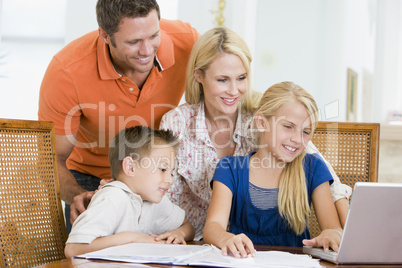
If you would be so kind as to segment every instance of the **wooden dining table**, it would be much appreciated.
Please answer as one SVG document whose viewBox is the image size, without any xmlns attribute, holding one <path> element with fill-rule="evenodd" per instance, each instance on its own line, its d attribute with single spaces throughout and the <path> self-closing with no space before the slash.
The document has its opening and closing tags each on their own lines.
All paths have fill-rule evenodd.
<svg viewBox="0 0 402 268">
<path fill-rule="evenodd" d="M 74 258 L 71 258 L 62 260 L 39 266 L 37 267 L 56 268 L 67 268 L 76 267 L 81 268 L 104 267 L 131 267 L 135 268 L 148 267 L 196 267 L 198 266 L 184 266 L 172 265 L 150 264 L 145 264 L 127 263 L 111 261 L 95 260 L 82 259 Z M 300 247 L 271 246 L 263 245 L 255 245 L 256 251 L 279 251 L 288 252 L 294 254 L 303 254 L 303 249 Z M 328 262 L 324 261 L 320 261 L 320 264 L 324 267 L 347 267 L 351 268 L 356 267 L 374 268 L 379 267 L 402 267 L 402 265 L 380 264 L 382 265 L 374 264 L 358 264 L 338 265 Z"/>
</svg>

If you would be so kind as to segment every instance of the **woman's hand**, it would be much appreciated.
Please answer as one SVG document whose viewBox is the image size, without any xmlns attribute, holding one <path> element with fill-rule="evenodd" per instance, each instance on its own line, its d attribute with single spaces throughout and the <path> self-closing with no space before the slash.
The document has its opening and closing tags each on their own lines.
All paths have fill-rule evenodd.
<svg viewBox="0 0 402 268">
<path fill-rule="evenodd" d="M 131 240 L 127 243 L 165 243 L 162 241 L 158 241 L 154 238 L 156 237 L 155 235 L 151 235 L 140 233 L 132 232 L 128 232 L 129 234 L 127 235 L 131 236 Z"/>
<path fill-rule="evenodd" d="M 338 252 L 339 247 L 343 232 L 341 229 L 324 229 L 320 234 L 320 235 L 314 238 L 309 240 L 305 239 L 302 241 L 304 245 L 314 247 L 323 247 L 324 251 L 328 251 L 330 247 L 331 248 L 336 252 Z"/>
<path fill-rule="evenodd" d="M 186 244 L 184 233 L 177 229 L 175 229 L 175 230 L 167 232 L 164 233 L 156 236 L 157 235 L 153 235 L 154 238 L 156 242 L 165 241 L 166 244 Z"/>
<path fill-rule="evenodd" d="M 249 254 L 253 257 L 257 256 L 256 255 L 254 247 L 252 241 L 244 234 L 239 234 L 237 235 L 232 235 L 224 244 L 221 249 L 224 256 L 229 255 L 227 254 L 232 253 L 234 257 L 239 258 L 245 258 L 249 256 Z"/>
</svg>

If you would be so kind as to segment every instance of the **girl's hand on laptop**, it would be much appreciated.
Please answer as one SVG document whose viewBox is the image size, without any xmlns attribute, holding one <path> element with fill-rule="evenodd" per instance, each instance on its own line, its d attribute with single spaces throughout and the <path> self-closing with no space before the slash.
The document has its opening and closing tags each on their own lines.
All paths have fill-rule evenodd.
<svg viewBox="0 0 402 268">
<path fill-rule="evenodd" d="M 302 241 L 304 245 L 314 247 L 323 247 L 324 251 L 329 251 L 329 247 L 330 248 L 336 252 L 338 252 L 339 247 L 342 236 L 342 232 L 343 233 L 341 229 L 324 229 L 320 234 L 320 235 L 314 238 L 309 240 L 305 239 Z"/>
</svg>

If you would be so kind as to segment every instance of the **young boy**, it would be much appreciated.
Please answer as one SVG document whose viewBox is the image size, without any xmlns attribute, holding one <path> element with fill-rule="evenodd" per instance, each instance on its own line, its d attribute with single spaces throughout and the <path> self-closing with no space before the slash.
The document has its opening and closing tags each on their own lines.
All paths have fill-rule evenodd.
<svg viewBox="0 0 402 268">
<path fill-rule="evenodd" d="M 173 204 L 165 195 L 173 182 L 172 177 L 176 157 L 175 150 L 176 140 L 173 134 L 169 131 L 154 130 L 147 127 L 138 126 L 125 129 L 118 133 L 110 145 L 109 156 L 112 177 L 116 180 L 103 186 L 93 197 L 86 211 L 80 215 L 74 223 L 65 248 L 65 256 L 69 257 L 113 246 L 136 242 L 159 242 L 179 244 L 194 239 L 194 228 L 184 217 L 184 210 Z"/>
</svg>

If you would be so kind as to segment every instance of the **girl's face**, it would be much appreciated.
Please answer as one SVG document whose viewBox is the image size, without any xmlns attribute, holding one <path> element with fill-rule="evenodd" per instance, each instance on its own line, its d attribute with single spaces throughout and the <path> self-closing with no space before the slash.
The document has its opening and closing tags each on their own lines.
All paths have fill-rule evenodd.
<svg viewBox="0 0 402 268">
<path fill-rule="evenodd" d="M 247 73 L 242 61 L 238 56 L 231 54 L 224 53 L 216 58 L 205 72 L 205 76 L 198 70 L 195 71 L 195 77 L 198 82 L 202 84 L 206 109 L 208 113 L 214 116 L 221 115 L 226 115 L 230 116 L 236 113 L 238 105 L 244 95 L 248 89 Z"/>
<path fill-rule="evenodd" d="M 311 130 L 311 121 L 307 110 L 300 102 L 288 102 L 281 107 L 276 115 L 265 120 L 265 132 L 261 134 L 261 145 L 268 145 L 260 149 L 266 150 L 280 162 L 291 162 L 303 152 L 310 138 Z"/>
</svg>

